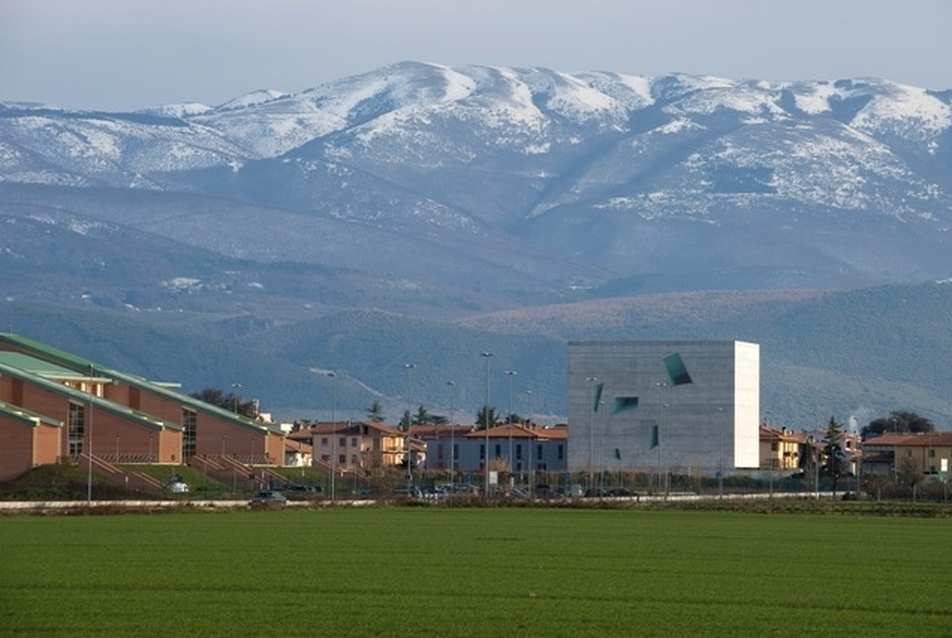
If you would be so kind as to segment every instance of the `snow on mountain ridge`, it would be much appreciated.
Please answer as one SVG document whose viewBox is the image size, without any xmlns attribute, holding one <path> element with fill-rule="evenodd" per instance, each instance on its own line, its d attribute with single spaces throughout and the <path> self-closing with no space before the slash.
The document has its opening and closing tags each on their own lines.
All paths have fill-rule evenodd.
<svg viewBox="0 0 952 638">
<path fill-rule="evenodd" d="M 852 121 L 852 125 L 866 132 L 887 131 L 894 135 L 928 143 L 952 126 L 952 105 L 944 103 L 924 89 L 896 83 L 883 82 L 871 101 L 860 111 Z M 930 151 L 934 152 L 935 148 L 934 144 L 929 144 Z"/>
<path fill-rule="evenodd" d="M 263 89 L 254 91 L 229 101 L 217 107 L 220 110 L 238 109 L 256 106 L 279 99 L 291 97 L 291 94 L 281 91 L 270 89 Z"/>
<path fill-rule="evenodd" d="M 369 156 L 379 141 L 377 161 L 417 161 L 424 165 L 443 162 L 466 163 L 494 149 L 533 155 L 546 154 L 588 139 L 593 131 L 624 135 L 642 110 L 650 113 L 643 121 L 657 134 L 653 142 L 636 150 L 646 153 L 662 144 L 657 136 L 702 135 L 716 114 L 725 127 L 795 121 L 795 126 L 846 121 L 870 140 L 882 140 L 884 135 L 935 154 L 942 136 L 952 125 L 952 104 L 931 92 L 882 80 L 778 83 L 681 74 L 647 77 L 601 72 L 569 74 L 546 69 L 472 66 L 451 67 L 427 63 L 403 62 L 292 94 L 274 90 L 255 91 L 213 108 L 192 103 L 159 107 L 134 114 L 86 114 L 20 107 L 0 120 L 0 135 L 10 148 L 22 148 L 50 160 L 64 173 L 106 179 L 111 183 L 128 183 L 154 171 L 171 172 L 214 166 L 240 166 L 249 160 L 274 158 L 324 137 L 330 147 L 358 141 Z M 8 180 L 39 172 L 39 166 L 27 166 L 25 156 L 4 152 Z M 350 153 L 341 145 L 333 156 L 343 158 Z M 839 147 L 820 145 L 813 150 L 826 153 Z"/>
</svg>

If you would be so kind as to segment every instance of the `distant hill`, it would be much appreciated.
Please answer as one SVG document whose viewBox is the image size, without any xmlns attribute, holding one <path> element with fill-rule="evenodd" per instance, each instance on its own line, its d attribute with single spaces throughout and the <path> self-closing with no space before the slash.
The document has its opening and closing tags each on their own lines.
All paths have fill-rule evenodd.
<svg viewBox="0 0 952 638">
<path fill-rule="evenodd" d="M 245 394 L 262 400 L 262 408 L 285 418 L 329 415 L 331 386 L 321 371 L 337 370 L 337 412 L 350 418 L 362 418 L 373 401 L 380 400 L 390 421 L 397 422 L 409 399 L 433 412 L 470 419 L 485 399 L 485 364 L 479 353 L 491 350 L 491 402 L 503 412 L 509 408 L 509 379 L 502 372 L 514 369 L 512 410 L 554 422 L 566 418 L 566 345 L 569 340 L 692 339 L 739 339 L 761 343 L 762 406 L 766 420 L 798 429 L 818 424 L 833 415 L 844 421 L 855 415 L 861 425 L 894 409 L 911 409 L 924 414 L 945 430 L 952 412 L 952 372 L 946 364 L 952 356 L 952 341 L 945 318 L 952 312 L 952 284 L 935 283 L 840 292 L 810 291 L 683 293 L 513 311 L 482 316 L 455 323 L 425 320 L 377 311 L 346 311 L 282 326 L 246 325 L 242 336 L 224 339 L 173 327 L 159 328 L 139 317 L 120 317 L 108 310 L 73 311 L 8 302 L 0 306 L 0 320 L 6 328 L 150 378 L 182 382 L 184 391 L 241 383 Z M 408 374 L 404 366 L 407 362 L 416 365 Z"/>
</svg>

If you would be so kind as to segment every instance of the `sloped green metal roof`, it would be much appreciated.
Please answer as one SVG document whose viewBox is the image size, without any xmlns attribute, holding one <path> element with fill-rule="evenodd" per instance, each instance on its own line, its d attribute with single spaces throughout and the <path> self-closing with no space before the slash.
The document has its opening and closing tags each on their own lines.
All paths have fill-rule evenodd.
<svg viewBox="0 0 952 638">
<path fill-rule="evenodd" d="M 154 416 L 68 386 L 56 380 L 51 380 L 22 369 L 0 362 L 0 375 L 8 376 L 26 381 L 57 394 L 65 396 L 78 403 L 89 403 L 96 408 L 122 416 L 154 429 L 161 429 L 166 428 L 179 431 L 183 429 L 183 425 L 162 420 Z"/>
<path fill-rule="evenodd" d="M 8 333 L 0 333 L 0 342 L 5 341 L 35 354 L 35 356 L 0 351 L 0 355 L 11 355 L 18 354 L 55 369 L 66 371 L 72 376 L 55 376 L 47 377 L 40 373 L 30 373 L 42 378 L 67 379 L 89 379 L 88 373 L 101 382 L 117 380 L 138 388 L 166 397 L 194 410 L 217 415 L 243 427 L 259 431 L 263 430 L 283 435 L 283 431 L 278 426 L 259 422 L 218 407 L 169 388 L 173 384 L 153 382 L 136 375 L 115 370 L 86 359 L 19 335 Z M 12 365 L 26 371 L 30 369 Z M 0 365 L 5 361 L 0 358 Z"/>
<path fill-rule="evenodd" d="M 49 379 L 66 380 L 89 380 L 91 377 L 71 369 L 20 352 L 0 351 L 0 363 L 23 370 L 37 376 Z"/>
<path fill-rule="evenodd" d="M 54 348 L 46 344 L 18 335 L 10 333 L 0 333 L 0 341 L 5 341 L 20 346 L 25 349 L 32 350 L 44 355 L 43 359 L 48 361 L 51 360 L 73 368 L 85 368 L 87 369 L 96 365 L 93 361 L 86 359 L 65 351 Z"/>
<path fill-rule="evenodd" d="M 63 422 L 24 408 L 0 401 L 0 414 L 21 420 L 33 426 L 43 423 L 57 427 L 63 427 Z"/>
</svg>

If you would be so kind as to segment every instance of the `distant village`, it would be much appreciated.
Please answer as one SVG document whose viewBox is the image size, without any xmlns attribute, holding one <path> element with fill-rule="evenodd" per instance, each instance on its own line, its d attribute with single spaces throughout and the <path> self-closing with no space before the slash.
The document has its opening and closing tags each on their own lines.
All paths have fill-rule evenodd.
<svg viewBox="0 0 952 638">
<path fill-rule="evenodd" d="M 895 413 L 864 433 L 846 431 L 832 419 L 813 431 L 794 431 L 763 422 L 759 413 L 759 348 L 745 342 L 626 342 L 569 344 L 569 423 L 545 427 L 515 415 L 500 416 L 488 405 L 474 424 L 415 424 L 408 411 L 400 425 L 387 425 L 371 405 L 367 419 L 279 424 L 257 410 L 219 404 L 181 393 L 174 384 L 153 382 L 18 335 L 0 333 L 0 482 L 12 481 L 40 466 L 70 464 L 86 467 L 100 479 L 130 491 L 153 495 L 188 490 L 186 481 L 162 481 L 144 467 L 191 468 L 238 491 L 297 490 L 356 499 L 396 493 L 411 496 L 438 489 L 469 490 L 473 495 L 519 497 L 577 496 L 630 497 L 639 489 L 663 490 L 713 486 L 719 493 L 755 481 L 786 489 L 894 492 L 925 490 L 930 483 L 945 485 L 952 448 L 952 434 L 917 424 L 908 413 Z"/>
</svg>

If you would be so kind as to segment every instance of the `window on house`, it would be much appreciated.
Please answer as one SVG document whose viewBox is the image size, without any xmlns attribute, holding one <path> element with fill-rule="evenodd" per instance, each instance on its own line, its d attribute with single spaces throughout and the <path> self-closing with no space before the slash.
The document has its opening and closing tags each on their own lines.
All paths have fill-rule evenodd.
<svg viewBox="0 0 952 638">
<path fill-rule="evenodd" d="M 484 460 L 486 455 L 486 453 L 485 444 L 480 444 L 479 449 L 479 457 L 480 461 Z"/>
<path fill-rule="evenodd" d="M 557 448 L 557 458 L 559 461 L 563 460 L 564 456 L 564 448 L 563 444 L 559 444 Z"/>
<path fill-rule="evenodd" d="M 338 442 L 338 446 L 342 449 L 346 447 L 346 437 L 340 437 Z"/>
<path fill-rule="evenodd" d="M 522 448 L 521 444 L 517 444 L 516 447 L 515 452 L 515 456 L 517 460 L 521 460 L 522 458 Z"/>
<path fill-rule="evenodd" d="M 931 457 L 935 457 L 935 450 L 930 448 L 928 456 Z"/>
<path fill-rule="evenodd" d="M 346 464 L 346 454 L 340 454 L 338 458 L 338 462 L 341 466 L 342 465 Z"/>
<path fill-rule="evenodd" d="M 321 444 L 320 442 L 321 447 L 327 447 L 328 445 L 328 438 L 326 437 L 322 437 L 321 440 Z"/>
<path fill-rule="evenodd" d="M 357 448 L 358 446 L 358 440 L 356 437 L 352 437 L 351 440 L 351 447 Z"/>
<path fill-rule="evenodd" d="M 501 445 L 496 443 L 495 448 L 495 458 L 500 458 L 501 456 Z"/>
<path fill-rule="evenodd" d="M 458 460 L 459 456 L 459 445 L 454 443 L 453 448 L 453 458 L 454 460 Z"/>
<path fill-rule="evenodd" d="M 536 457 L 540 462 L 543 458 L 543 445 L 538 443 L 537 448 L 537 453 Z"/>
<path fill-rule="evenodd" d="M 778 451 L 779 449 L 779 443 L 777 442 L 772 442 L 771 445 L 771 451 Z"/>
</svg>

